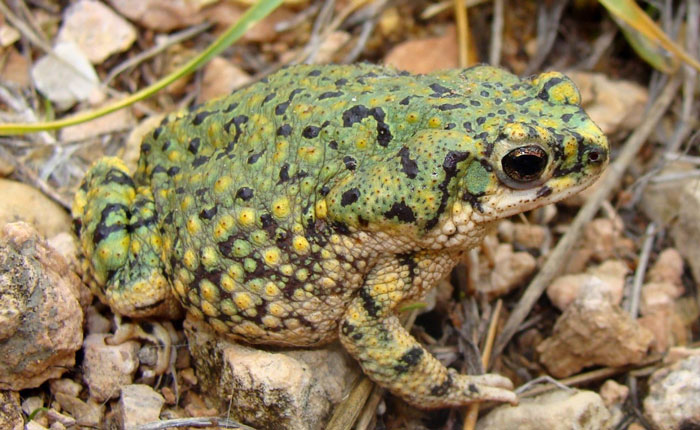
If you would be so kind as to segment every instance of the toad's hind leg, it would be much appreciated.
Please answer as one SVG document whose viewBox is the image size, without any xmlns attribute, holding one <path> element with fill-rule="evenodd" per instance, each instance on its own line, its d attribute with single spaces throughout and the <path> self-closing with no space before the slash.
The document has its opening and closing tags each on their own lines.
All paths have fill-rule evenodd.
<svg viewBox="0 0 700 430">
<path fill-rule="evenodd" d="M 393 259 L 374 268 L 366 280 L 359 295 L 351 302 L 340 325 L 340 340 L 352 356 L 358 360 L 364 372 L 372 379 L 413 405 L 423 408 L 434 408 L 463 405 L 475 401 L 495 401 L 516 402 L 516 395 L 511 391 L 512 385 L 508 379 L 495 374 L 477 375 L 464 375 L 447 368 L 421 346 L 401 325 L 397 317 L 393 313 L 395 305 L 405 298 L 404 293 L 411 291 L 410 266 L 397 260 Z"/>
<path fill-rule="evenodd" d="M 173 316 L 179 313 L 179 306 L 170 291 L 170 285 L 164 275 L 164 266 L 161 256 L 162 240 L 159 233 L 154 201 L 150 189 L 143 187 L 136 188 L 123 162 L 117 158 L 107 157 L 96 162 L 87 173 L 76 195 L 73 206 L 74 223 L 85 258 L 84 273 L 91 278 L 89 282 L 96 294 L 117 313 L 134 317 L 157 316 Z"/>
</svg>

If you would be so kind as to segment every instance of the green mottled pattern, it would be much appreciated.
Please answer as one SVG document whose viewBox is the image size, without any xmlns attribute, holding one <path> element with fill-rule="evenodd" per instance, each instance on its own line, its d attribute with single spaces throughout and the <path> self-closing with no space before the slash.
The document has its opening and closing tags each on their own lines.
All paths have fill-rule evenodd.
<svg viewBox="0 0 700 430">
<path fill-rule="evenodd" d="M 132 180 L 119 160 L 106 158 L 92 167 L 75 199 L 74 217 L 95 289 L 117 312 L 137 316 L 176 314 L 175 298 L 194 316 L 205 319 L 219 332 L 253 343 L 315 345 L 339 338 L 369 376 L 411 402 L 432 408 L 479 399 L 513 400 L 505 381 L 492 374 L 480 380 L 446 370 L 396 323 L 394 311 L 399 304 L 419 297 L 452 268 L 465 250 L 476 245 L 495 220 L 565 197 L 589 184 L 600 173 L 607 159 L 607 141 L 581 108 L 578 90 L 565 76 L 552 71 L 525 81 L 501 69 L 484 66 L 417 76 L 371 65 L 347 66 L 298 66 L 287 68 L 231 95 L 170 116 L 143 141 L 138 169 Z M 547 157 L 545 169 L 534 181 L 514 182 L 502 163 L 513 149 L 534 146 Z"/>
</svg>

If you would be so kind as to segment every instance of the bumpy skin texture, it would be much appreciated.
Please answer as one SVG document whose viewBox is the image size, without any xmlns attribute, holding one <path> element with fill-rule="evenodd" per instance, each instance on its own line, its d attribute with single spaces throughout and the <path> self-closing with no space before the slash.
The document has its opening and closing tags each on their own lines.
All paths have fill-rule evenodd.
<svg viewBox="0 0 700 430">
<path fill-rule="evenodd" d="M 74 216 L 90 274 L 99 295 L 118 313 L 134 316 L 174 315 L 178 303 L 220 332 L 251 343 L 303 346 L 319 345 L 339 338 L 368 376 L 411 403 L 426 408 L 464 404 L 476 400 L 516 401 L 509 381 L 497 375 L 465 376 L 445 368 L 402 328 L 394 312 L 402 303 L 418 299 L 453 267 L 465 251 L 477 245 L 496 220 L 564 198 L 589 185 L 601 172 L 609 158 L 606 138 L 581 109 L 579 92 L 567 77 L 552 71 L 524 81 L 503 70 L 486 66 L 415 76 L 371 65 L 290 67 L 227 97 L 170 116 L 143 141 L 139 166 L 133 180 L 119 159 L 102 158 L 90 169 L 75 199 Z"/>
</svg>

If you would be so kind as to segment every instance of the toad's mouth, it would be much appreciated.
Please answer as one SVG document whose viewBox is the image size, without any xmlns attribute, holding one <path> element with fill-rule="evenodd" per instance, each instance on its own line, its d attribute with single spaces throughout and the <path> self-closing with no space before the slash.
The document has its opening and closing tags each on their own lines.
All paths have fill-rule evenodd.
<svg viewBox="0 0 700 430">
<path fill-rule="evenodd" d="M 538 208 L 542 206 L 560 201 L 580 192 L 599 180 L 600 174 L 583 177 L 574 183 L 574 178 L 567 177 L 551 179 L 539 187 L 521 190 L 506 188 L 501 189 L 499 193 L 486 197 L 480 201 L 482 210 L 473 212 L 473 220 L 478 223 L 494 221 Z"/>
</svg>

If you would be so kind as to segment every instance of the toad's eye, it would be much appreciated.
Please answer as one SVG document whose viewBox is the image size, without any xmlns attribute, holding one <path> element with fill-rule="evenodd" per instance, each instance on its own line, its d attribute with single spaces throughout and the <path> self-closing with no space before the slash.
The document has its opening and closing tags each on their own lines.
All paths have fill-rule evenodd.
<svg viewBox="0 0 700 430">
<path fill-rule="evenodd" d="M 538 180 L 542 175 L 547 165 L 548 159 L 548 155 L 541 147 L 534 145 L 529 145 L 518 148 L 512 150 L 503 157 L 502 162 L 503 172 L 512 180 L 519 184 L 526 184 Z"/>
</svg>

